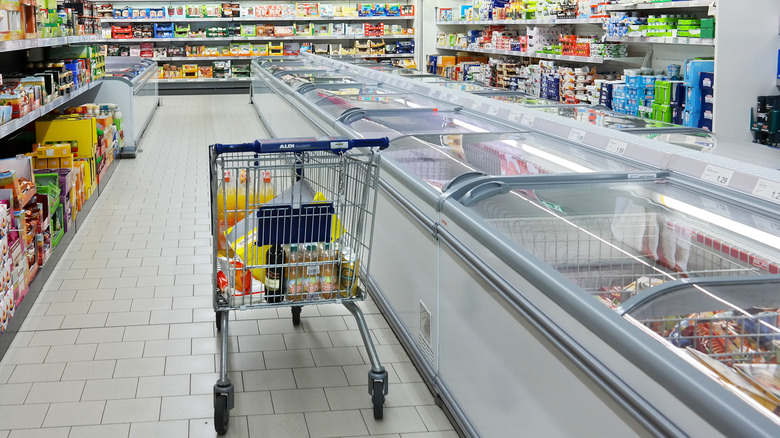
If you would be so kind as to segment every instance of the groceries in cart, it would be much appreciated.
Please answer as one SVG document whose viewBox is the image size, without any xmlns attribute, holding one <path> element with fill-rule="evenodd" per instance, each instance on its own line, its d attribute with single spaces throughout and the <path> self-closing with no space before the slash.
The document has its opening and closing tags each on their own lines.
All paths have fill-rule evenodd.
<svg viewBox="0 0 780 438">
<path fill-rule="evenodd" d="M 347 245 L 340 242 L 343 232 L 342 224 L 334 210 L 334 203 L 328 201 L 322 193 L 314 191 L 308 181 L 297 181 L 277 196 L 272 185 L 270 172 L 263 172 L 263 183 L 253 184 L 250 176 L 242 171 L 238 185 L 231 185 L 231 176 L 228 171 L 217 195 L 222 201 L 218 201 L 218 250 L 220 266 L 218 277 L 222 294 L 235 305 L 293 302 L 355 297 L 357 290 L 357 275 L 359 263 L 357 253 Z"/>
</svg>

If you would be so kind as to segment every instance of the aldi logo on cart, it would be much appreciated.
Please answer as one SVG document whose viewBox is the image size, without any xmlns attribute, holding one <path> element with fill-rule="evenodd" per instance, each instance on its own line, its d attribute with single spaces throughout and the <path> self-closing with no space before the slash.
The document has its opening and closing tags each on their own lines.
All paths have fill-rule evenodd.
<svg viewBox="0 0 780 438">
<path fill-rule="evenodd" d="M 282 144 L 278 147 L 281 149 L 291 149 L 295 148 L 295 144 L 289 143 L 291 144 Z"/>
</svg>

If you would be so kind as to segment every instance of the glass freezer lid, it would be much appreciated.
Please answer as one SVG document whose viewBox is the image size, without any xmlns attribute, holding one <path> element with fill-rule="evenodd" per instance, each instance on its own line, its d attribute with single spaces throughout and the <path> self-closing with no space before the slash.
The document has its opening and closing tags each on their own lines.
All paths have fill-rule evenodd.
<svg viewBox="0 0 780 438">
<path fill-rule="evenodd" d="M 333 116 L 337 118 L 348 109 L 353 108 L 359 108 L 369 110 L 417 108 L 426 108 L 447 110 L 451 110 L 455 107 L 450 104 L 431 99 L 425 96 L 410 94 L 365 94 L 343 95 L 334 95 L 330 93 L 322 93 L 319 98 L 314 104 Z M 311 98 L 312 94 L 306 97 Z"/>
<path fill-rule="evenodd" d="M 439 82 L 435 84 L 439 86 L 456 90 L 470 92 L 476 91 L 499 90 L 496 88 L 492 87 L 481 84 L 474 82 L 466 82 L 450 81 L 448 82 Z"/>
<path fill-rule="evenodd" d="M 647 119 L 618 113 L 610 110 L 604 107 L 596 107 L 588 105 L 559 105 L 554 107 L 544 108 L 540 108 L 540 111 L 560 116 L 568 119 L 581 121 L 594 125 L 623 131 L 635 129 L 660 129 L 681 128 L 680 126 L 665 122 Z"/>
<path fill-rule="evenodd" d="M 514 191 L 475 202 L 469 209 L 474 214 L 488 222 L 502 238 L 514 241 L 613 309 L 638 292 L 676 279 L 721 276 L 752 276 L 778 273 L 780 266 L 780 220 L 773 214 L 726 201 L 713 194 L 704 194 L 665 179 L 653 181 L 625 180 L 606 182 L 589 182 L 525 185 L 521 182 L 513 185 Z"/>
<path fill-rule="evenodd" d="M 336 96 L 347 95 L 362 95 L 366 96 L 373 95 L 380 96 L 384 95 L 397 94 L 397 90 L 373 83 L 369 84 L 360 83 L 362 84 L 355 83 L 355 84 L 343 84 L 332 85 L 318 84 L 317 87 L 306 91 L 302 91 L 302 96 L 306 99 L 315 102 L 323 97 L 332 95 Z"/>
<path fill-rule="evenodd" d="M 520 93 L 504 93 L 486 94 L 478 93 L 478 95 L 488 97 L 495 100 L 517 104 L 526 107 L 551 106 L 560 106 L 565 104 Z"/>
<path fill-rule="evenodd" d="M 368 112 L 354 116 L 342 122 L 362 137 L 367 138 L 378 136 L 386 136 L 392 139 L 402 135 L 411 134 L 462 134 L 480 132 L 505 132 L 509 128 L 474 116 L 456 112 L 425 109 L 409 109 L 411 110 L 379 112 L 374 113 Z"/>
<path fill-rule="evenodd" d="M 636 166 L 596 152 L 581 150 L 541 134 L 529 132 L 497 132 L 468 134 L 439 134 L 404 136 L 392 140 L 390 147 L 382 153 L 437 189 L 461 174 L 475 171 L 495 176 L 573 173 L 589 173 L 599 171 L 631 172 L 641 170 Z"/>
</svg>

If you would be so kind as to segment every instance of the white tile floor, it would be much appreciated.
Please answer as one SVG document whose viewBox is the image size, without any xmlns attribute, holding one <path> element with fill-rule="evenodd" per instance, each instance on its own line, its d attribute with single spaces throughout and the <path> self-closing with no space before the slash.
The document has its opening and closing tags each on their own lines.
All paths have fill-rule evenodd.
<svg viewBox="0 0 780 438">
<path fill-rule="evenodd" d="M 246 96 L 166 96 L 142 143 L 143 150 L 135 160 L 123 160 L 39 296 L 21 330 L 0 363 L 0 438 L 55 437 L 214 437 L 212 387 L 218 376 L 218 346 L 211 303 L 207 144 L 250 141 L 265 135 Z M 230 376 L 236 388 L 236 407 L 231 412 L 229 437 L 457 437 L 452 427 L 371 300 L 361 303 L 391 381 L 383 421 L 374 421 L 366 385 L 369 363 L 352 317 L 342 306 L 305 306 L 301 327 L 292 326 L 288 307 L 235 313 L 230 328 Z"/>
</svg>

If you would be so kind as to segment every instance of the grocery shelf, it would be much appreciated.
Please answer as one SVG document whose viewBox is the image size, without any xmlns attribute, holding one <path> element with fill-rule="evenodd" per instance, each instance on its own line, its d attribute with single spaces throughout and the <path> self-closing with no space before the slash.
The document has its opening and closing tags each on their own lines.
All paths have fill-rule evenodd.
<svg viewBox="0 0 780 438">
<path fill-rule="evenodd" d="M 603 24 L 605 19 L 601 18 L 577 18 L 573 19 L 554 19 L 532 20 L 524 20 L 520 19 L 512 20 L 492 20 L 470 21 L 461 20 L 445 21 L 436 21 L 435 25 L 484 25 L 513 24 L 526 25 L 530 24 L 539 25 L 551 25 L 574 24 Z"/>
<path fill-rule="evenodd" d="M 169 61 L 167 62 L 186 61 L 208 61 L 231 60 L 245 60 L 250 61 L 257 56 L 192 56 L 190 57 L 156 57 L 150 58 L 155 61 L 162 62 Z"/>
<path fill-rule="evenodd" d="M 698 38 L 676 37 L 625 37 L 607 36 L 605 41 L 614 42 L 647 43 L 662 44 L 694 45 L 703 46 L 715 46 L 715 38 Z"/>
<path fill-rule="evenodd" d="M 712 4 L 715 0 L 691 0 L 689 1 L 675 1 L 646 3 L 627 3 L 610 5 L 606 6 L 606 10 L 611 11 L 640 10 L 653 9 L 669 9 L 686 8 L 707 7 Z"/>
<path fill-rule="evenodd" d="M 267 22 L 320 21 L 332 22 L 345 21 L 400 21 L 413 20 L 414 16 L 383 16 L 379 17 L 229 17 L 199 18 L 173 18 L 169 17 L 161 18 L 146 18 L 142 19 L 136 18 L 103 18 L 99 20 L 103 23 L 116 23 L 118 22 L 125 23 L 129 22 L 146 23 L 187 22 L 208 22 L 212 21 L 219 22 Z"/>
<path fill-rule="evenodd" d="M 643 59 L 639 57 L 613 58 L 587 57 L 549 54 L 492 49 L 468 48 L 441 46 L 437 45 L 436 48 L 438 49 L 479 53 L 504 55 L 522 57 L 578 62 L 596 64 L 602 64 L 606 62 L 641 63 Z"/>
<path fill-rule="evenodd" d="M 389 54 L 367 55 L 327 55 L 328 57 L 341 58 L 359 58 L 363 59 L 386 58 L 413 58 L 415 54 L 411 53 L 409 54 Z"/>
<path fill-rule="evenodd" d="M 0 138 L 3 138 L 12 133 L 59 107 L 74 99 L 88 90 L 93 88 L 99 84 L 101 80 L 99 79 L 79 88 L 64 96 L 62 96 L 47 104 L 33 110 L 20 118 L 11 120 L 10 122 L 0 125 Z"/>
<path fill-rule="evenodd" d="M 158 84 L 181 83 L 222 83 L 245 82 L 250 82 L 252 78 L 250 77 L 236 77 L 234 78 L 207 78 L 169 79 L 157 79 Z"/>
<path fill-rule="evenodd" d="M 42 38 L 18 40 L 6 41 L 0 41 L 0 52 L 8 52 L 36 48 L 58 46 L 70 44 L 86 43 L 91 42 L 99 42 L 100 40 L 99 35 L 80 35 L 78 36 L 46 38 Z"/>
<path fill-rule="evenodd" d="M 313 40 L 324 40 L 328 41 L 337 40 L 396 40 L 413 39 L 414 35 L 403 35 L 365 36 L 350 35 L 348 36 L 319 36 L 297 35 L 295 36 L 284 36 L 280 37 L 270 36 L 263 36 L 245 37 L 241 36 L 235 37 L 215 37 L 211 38 L 207 37 L 187 38 L 138 38 L 116 39 L 103 39 L 95 40 L 95 42 L 108 43 L 116 43 L 163 42 L 235 42 L 258 41 L 289 41 L 300 40 L 304 41 Z"/>
</svg>

